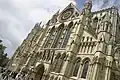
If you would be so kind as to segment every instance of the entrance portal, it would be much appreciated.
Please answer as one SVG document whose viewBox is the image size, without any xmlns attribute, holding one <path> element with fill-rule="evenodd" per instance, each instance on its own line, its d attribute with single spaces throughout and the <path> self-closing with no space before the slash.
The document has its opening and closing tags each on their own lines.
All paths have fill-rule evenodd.
<svg viewBox="0 0 120 80">
<path fill-rule="evenodd" d="M 43 64 L 39 64 L 36 68 L 37 73 L 35 74 L 35 78 L 33 79 L 38 80 L 42 80 L 42 78 L 44 71 L 44 65 Z"/>
</svg>

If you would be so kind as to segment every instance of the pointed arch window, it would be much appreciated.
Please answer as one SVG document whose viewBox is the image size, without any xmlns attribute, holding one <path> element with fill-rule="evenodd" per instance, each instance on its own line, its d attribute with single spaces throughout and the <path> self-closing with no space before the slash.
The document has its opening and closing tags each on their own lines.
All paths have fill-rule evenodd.
<svg viewBox="0 0 120 80">
<path fill-rule="evenodd" d="M 53 43 L 52 48 L 60 47 L 60 38 L 61 38 L 64 27 L 64 24 L 62 24 L 58 27 L 57 32 L 57 34 L 56 35 Z"/>
<path fill-rule="evenodd" d="M 77 77 L 78 71 L 79 71 L 80 63 L 80 59 L 78 59 L 75 64 L 73 74 L 73 76 Z"/>
<path fill-rule="evenodd" d="M 69 39 L 70 35 L 70 30 L 68 29 L 67 28 L 65 38 L 63 43 L 62 48 L 65 48 Z"/>
<path fill-rule="evenodd" d="M 55 58 L 54 60 L 53 67 L 53 72 L 55 72 L 58 64 L 58 62 L 61 56 L 61 53 L 58 53 Z"/>
<path fill-rule="evenodd" d="M 63 53 L 60 58 L 58 62 L 59 64 L 56 65 L 58 66 L 56 72 L 59 73 L 60 73 L 61 70 L 63 66 L 65 57 L 66 57 L 66 53 Z"/>
<path fill-rule="evenodd" d="M 47 48 L 51 46 L 52 40 L 53 42 L 55 35 L 54 37 L 55 31 L 55 26 L 53 26 L 51 30 L 47 39 L 45 43 L 44 48 Z"/>
<path fill-rule="evenodd" d="M 65 48 L 67 44 L 70 37 L 71 32 L 70 31 L 71 27 L 73 26 L 73 22 L 69 23 L 69 25 L 67 27 L 65 37 L 63 41 L 62 48 Z"/>
<path fill-rule="evenodd" d="M 95 17 L 93 20 L 93 28 L 96 32 L 98 21 L 98 17 Z"/>
<path fill-rule="evenodd" d="M 87 74 L 89 66 L 89 61 L 85 61 L 83 65 L 83 69 L 81 77 L 82 78 L 86 79 Z"/>
</svg>

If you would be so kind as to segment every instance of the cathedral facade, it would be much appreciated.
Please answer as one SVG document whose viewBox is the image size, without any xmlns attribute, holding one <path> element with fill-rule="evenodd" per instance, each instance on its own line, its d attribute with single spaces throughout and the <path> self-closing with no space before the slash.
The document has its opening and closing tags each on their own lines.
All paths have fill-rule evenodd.
<svg viewBox="0 0 120 80">
<path fill-rule="evenodd" d="M 79 11 L 72 3 L 67 6 L 64 10 L 60 12 L 60 11 L 56 12 L 52 17 L 45 25 L 41 25 L 41 23 L 37 23 L 27 37 L 23 42 L 18 48 L 11 59 L 10 63 L 8 68 L 13 71 L 15 72 L 19 72 L 24 73 L 35 80 L 120 80 L 120 22 L 120 17 L 117 8 L 113 6 L 113 7 L 105 9 L 99 11 L 91 12 L 92 5 L 92 1 L 88 1 L 84 6 L 83 10 Z"/>
</svg>

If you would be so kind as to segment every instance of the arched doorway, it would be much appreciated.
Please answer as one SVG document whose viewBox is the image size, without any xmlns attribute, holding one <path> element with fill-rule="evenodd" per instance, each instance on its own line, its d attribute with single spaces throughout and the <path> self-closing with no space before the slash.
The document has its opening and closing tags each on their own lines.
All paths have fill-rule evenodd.
<svg viewBox="0 0 120 80">
<path fill-rule="evenodd" d="M 44 71 L 44 65 L 43 64 L 39 64 L 35 69 L 36 69 L 36 73 L 34 79 L 37 80 L 42 80 L 42 78 Z"/>
</svg>

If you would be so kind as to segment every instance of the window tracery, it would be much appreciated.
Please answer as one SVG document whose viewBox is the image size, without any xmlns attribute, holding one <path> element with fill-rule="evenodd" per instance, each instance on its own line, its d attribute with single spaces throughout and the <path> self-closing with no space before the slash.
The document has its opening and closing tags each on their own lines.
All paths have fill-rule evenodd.
<svg viewBox="0 0 120 80">
<path fill-rule="evenodd" d="M 78 71 L 79 71 L 80 63 L 80 59 L 78 59 L 75 63 L 73 74 L 73 76 L 77 77 Z"/>
<path fill-rule="evenodd" d="M 52 46 L 52 48 L 59 48 L 61 43 L 61 41 L 60 40 L 63 32 L 64 26 L 64 24 L 62 24 L 58 27 L 57 32 L 57 34 L 56 34 L 54 42 Z"/>
<path fill-rule="evenodd" d="M 71 27 L 73 26 L 73 22 L 69 23 L 69 25 L 67 27 L 65 37 L 63 41 L 62 48 L 65 48 L 67 44 L 70 37 L 71 32 L 70 31 Z"/>
<path fill-rule="evenodd" d="M 51 46 L 52 40 L 53 42 L 55 35 L 54 37 L 55 31 L 55 26 L 53 26 L 51 30 L 45 43 L 44 48 L 49 48 Z"/>
<path fill-rule="evenodd" d="M 83 65 L 83 69 L 81 77 L 82 78 L 86 79 L 87 74 L 89 66 L 89 62 L 90 61 L 86 60 Z"/>
<path fill-rule="evenodd" d="M 56 71 L 58 62 L 61 56 L 61 53 L 58 53 L 55 58 L 54 61 L 53 66 L 53 70 L 51 71 L 55 72 Z"/>
</svg>

